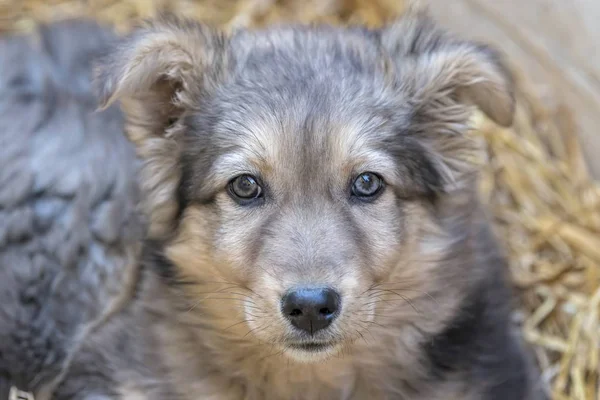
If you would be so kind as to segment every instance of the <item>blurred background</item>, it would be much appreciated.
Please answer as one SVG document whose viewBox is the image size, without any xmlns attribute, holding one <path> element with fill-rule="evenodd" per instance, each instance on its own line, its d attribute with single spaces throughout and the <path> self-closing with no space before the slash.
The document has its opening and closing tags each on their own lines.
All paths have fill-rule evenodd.
<svg viewBox="0 0 600 400">
<path fill-rule="evenodd" d="M 526 340 L 534 345 L 536 357 L 555 399 L 599 399 L 600 305 L 600 134 L 600 56 L 597 43 L 600 38 L 600 0 L 429 0 L 430 12 L 442 25 L 465 37 L 491 43 L 506 54 L 517 79 L 517 116 L 513 128 L 501 129 L 480 115 L 474 116 L 474 135 L 483 148 L 481 193 L 493 216 L 496 230 L 510 258 L 510 267 L 518 299 L 515 321 L 522 327 Z M 91 18 L 109 25 L 118 33 L 125 33 L 140 20 L 165 10 L 217 24 L 229 29 L 246 26 L 260 26 L 281 21 L 322 22 L 378 26 L 404 11 L 408 1 L 398 0 L 0 0 L 0 35 L 31 33 L 41 23 L 78 17 Z"/>
</svg>

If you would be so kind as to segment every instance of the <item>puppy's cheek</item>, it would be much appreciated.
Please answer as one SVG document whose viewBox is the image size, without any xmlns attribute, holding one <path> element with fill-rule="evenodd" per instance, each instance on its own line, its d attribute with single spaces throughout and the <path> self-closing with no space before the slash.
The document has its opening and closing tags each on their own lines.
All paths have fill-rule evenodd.
<svg viewBox="0 0 600 400">
<path fill-rule="evenodd" d="M 247 323 L 248 332 L 244 334 L 244 337 L 250 339 L 254 338 L 266 343 L 273 344 L 271 343 L 281 342 L 281 338 L 285 336 L 288 332 L 288 328 L 283 320 L 275 313 L 269 310 L 262 310 L 254 304 L 250 303 L 246 303 L 245 308 L 245 315 Z"/>
<path fill-rule="evenodd" d="M 397 204 L 397 200 L 391 191 L 387 191 L 376 203 L 353 209 L 353 216 L 362 237 L 361 243 L 357 243 L 367 263 L 364 269 L 365 274 L 364 281 L 376 282 L 387 277 L 404 256 L 404 244 L 407 240 L 409 234 L 406 230 L 404 212 L 403 207 Z"/>
<path fill-rule="evenodd" d="M 255 261 L 262 244 L 260 230 L 266 215 L 262 210 L 241 206 L 232 201 L 227 195 L 223 194 L 224 198 L 219 198 L 217 204 L 219 208 L 220 218 L 219 223 L 215 231 L 214 244 L 214 250 L 215 258 L 221 263 L 230 267 L 234 273 L 242 276 L 245 281 L 251 281 L 256 272 Z"/>
<path fill-rule="evenodd" d="M 211 216 L 213 212 L 210 208 L 193 206 L 184 211 L 175 237 L 165 249 L 166 256 L 177 266 L 178 274 L 198 280 L 205 280 L 215 273 L 213 266 L 212 241 L 212 234 L 217 224 Z"/>
<path fill-rule="evenodd" d="M 368 296 L 359 294 L 347 302 L 345 309 L 336 322 L 335 327 L 342 341 L 347 342 L 354 342 L 359 339 L 369 330 L 370 326 L 374 320 L 376 299 Z"/>
<path fill-rule="evenodd" d="M 254 293 L 252 303 L 248 303 L 245 308 L 248 324 L 255 337 L 263 341 L 273 340 L 278 341 L 287 334 L 290 329 L 289 324 L 281 312 L 281 301 L 284 291 L 281 280 L 275 278 L 273 274 L 268 272 L 268 267 L 260 267 L 254 266 L 255 271 L 252 278 L 249 282 L 248 288 Z"/>
<path fill-rule="evenodd" d="M 366 294 L 369 288 L 373 283 L 370 278 L 370 274 L 366 265 L 357 263 L 353 265 L 347 265 L 345 274 L 341 275 L 336 283 L 333 287 L 341 296 L 341 307 L 338 315 L 329 328 L 328 332 L 332 337 L 333 340 L 346 344 L 350 341 L 354 341 L 357 335 L 357 331 L 361 331 L 365 321 L 373 319 L 369 315 L 370 309 L 364 304 L 368 302 Z"/>
</svg>

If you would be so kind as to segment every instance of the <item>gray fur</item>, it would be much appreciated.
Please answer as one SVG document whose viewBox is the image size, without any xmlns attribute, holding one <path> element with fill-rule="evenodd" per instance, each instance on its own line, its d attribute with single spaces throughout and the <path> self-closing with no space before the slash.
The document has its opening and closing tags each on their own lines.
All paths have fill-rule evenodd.
<svg viewBox="0 0 600 400">
<path fill-rule="evenodd" d="M 87 340 L 57 393 L 58 400 L 104 396 L 116 399 L 274 399 L 465 399 L 543 399 L 543 394 L 535 386 L 536 375 L 511 324 L 506 267 L 476 194 L 476 171 L 469 159 L 476 149 L 465 135 L 472 106 L 477 106 L 500 125 L 510 125 L 513 115 L 512 80 L 496 51 L 443 33 L 425 16 L 417 12 L 383 29 L 286 26 L 226 35 L 201 24 L 165 17 L 149 23 L 122 41 L 98 67 L 99 89 L 106 106 L 119 98 L 127 118 L 126 131 L 143 162 L 141 182 L 151 226 L 142 261 L 143 274 L 134 301 Z M 330 286 L 342 296 L 342 311 L 331 327 L 310 337 L 293 329 L 280 312 L 281 295 L 293 287 Z M 266 195 L 249 206 L 231 198 L 227 183 L 242 172 L 257 175 Z M 349 186 L 356 175 L 366 170 L 381 174 L 387 184 L 380 196 L 367 202 L 351 197 Z M 309 354 L 293 348 L 292 343 L 335 342 L 328 350 Z"/>
<path fill-rule="evenodd" d="M 139 243 L 143 235 L 142 217 L 137 209 L 138 191 L 135 178 L 137 163 L 133 149 L 122 133 L 122 116 L 117 105 L 101 113 L 94 112 L 98 106 L 91 84 L 91 64 L 115 37 L 107 30 L 89 21 L 66 21 L 38 29 L 34 35 L 1 38 L 0 46 L 0 381 L 37 394 L 38 399 L 43 398 L 66 368 L 69 360 L 87 331 L 116 309 L 124 299 L 136 271 Z M 7 399 L 7 393 L 0 392 L 0 398 Z"/>
</svg>

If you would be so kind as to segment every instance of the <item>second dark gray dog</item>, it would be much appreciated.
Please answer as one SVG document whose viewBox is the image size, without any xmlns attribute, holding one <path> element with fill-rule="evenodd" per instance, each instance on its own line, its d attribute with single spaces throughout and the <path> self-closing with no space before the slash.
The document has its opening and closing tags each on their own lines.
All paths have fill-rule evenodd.
<svg viewBox="0 0 600 400">
<path fill-rule="evenodd" d="M 46 398 L 67 367 L 70 359 L 81 341 L 96 324 L 120 307 L 135 279 L 140 240 L 143 236 L 141 213 L 136 209 L 139 199 L 136 178 L 137 165 L 133 148 L 122 134 L 123 119 L 117 105 L 101 113 L 96 112 L 98 104 L 91 85 L 91 64 L 115 38 L 109 31 L 87 21 L 69 21 L 42 27 L 29 36 L 3 37 L 0 41 L 0 399 L 6 400 L 11 386 L 35 394 L 38 400 Z"/>
</svg>

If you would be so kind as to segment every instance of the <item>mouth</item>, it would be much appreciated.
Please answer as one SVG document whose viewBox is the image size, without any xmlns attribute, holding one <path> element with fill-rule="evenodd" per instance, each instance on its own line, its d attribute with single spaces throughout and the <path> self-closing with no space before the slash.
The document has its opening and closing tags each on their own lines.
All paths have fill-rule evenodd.
<svg viewBox="0 0 600 400">
<path fill-rule="evenodd" d="M 289 345 L 290 348 L 297 350 L 314 353 L 330 350 L 335 347 L 335 343 L 323 342 L 310 342 L 306 343 L 294 343 Z"/>
<path fill-rule="evenodd" d="M 341 343 L 336 341 L 324 342 L 318 342 L 314 341 L 312 342 L 296 342 L 288 343 L 285 348 L 284 351 L 287 356 L 296 361 L 302 363 L 312 363 L 325 361 L 339 352 Z"/>
</svg>

